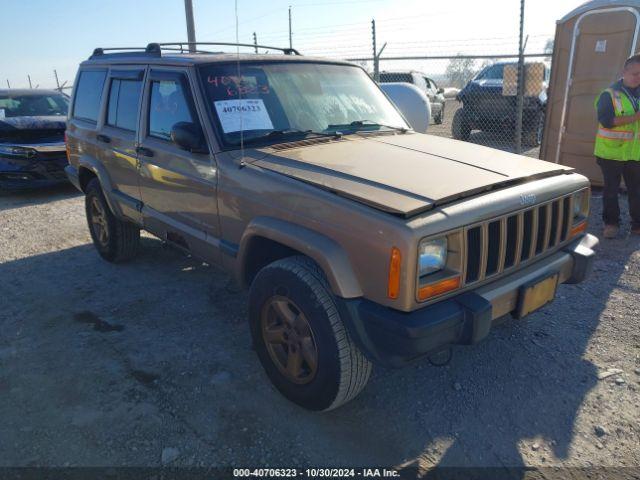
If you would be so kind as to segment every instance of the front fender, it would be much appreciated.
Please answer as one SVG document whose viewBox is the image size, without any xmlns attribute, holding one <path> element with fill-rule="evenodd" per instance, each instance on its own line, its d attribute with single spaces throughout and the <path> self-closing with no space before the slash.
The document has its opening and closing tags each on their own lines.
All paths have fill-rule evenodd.
<svg viewBox="0 0 640 480">
<path fill-rule="evenodd" d="M 244 232 L 239 246 L 238 259 L 238 272 L 240 283 L 244 284 L 244 275 L 251 239 L 258 237 L 263 237 L 291 248 L 311 258 L 318 264 L 325 274 L 334 294 L 344 298 L 355 298 L 364 296 L 359 282 L 351 266 L 348 256 L 345 251 L 337 242 L 322 234 L 302 226 L 278 219 L 269 217 L 257 217 L 250 222 Z"/>
</svg>

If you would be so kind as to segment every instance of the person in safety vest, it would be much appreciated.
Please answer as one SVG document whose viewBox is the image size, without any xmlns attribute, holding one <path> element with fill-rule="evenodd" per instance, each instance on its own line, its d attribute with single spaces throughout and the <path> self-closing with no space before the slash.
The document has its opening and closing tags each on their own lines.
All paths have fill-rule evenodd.
<svg viewBox="0 0 640 480">
<path fill-rule="evenodd" d="M 614 238 L 618 235 L 620 216 L 618 194 L 622 176 L 627 189 L 631 222 L 631 232 L 640 236 L 640 54 L 628 58 L 624 65 L 622 78 L 603 91 L 596 100 L 596 104 L 599 127 L 596 137 L 594 153 L 601 168 L 604 180 L 603 205 L 603 219 L 605 224 L 603 234 L 604 238 Z"/>
</svg>

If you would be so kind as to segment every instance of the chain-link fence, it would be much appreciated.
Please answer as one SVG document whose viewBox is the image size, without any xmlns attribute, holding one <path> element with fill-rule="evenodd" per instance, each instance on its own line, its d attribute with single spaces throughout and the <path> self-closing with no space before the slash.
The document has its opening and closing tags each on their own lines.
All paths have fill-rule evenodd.
<svg viewBox="0 0 640 480">
<path fill-rule="evenodd" d="M 294 29 L 294 46 L 306 55 L 344 59 L 360 64 L 380 83 L 410 83 L 419 88 L 429 99 L 431 106 L 431 120 L 427 133 L 458 139 L 535 157 L 539 157 L 539 146 L 544 128 L 548 81 L 550 77 L 551 55 L 553 48 L 553 32 L 529 33 L 524 40 L 516 36 L 479 37 L 487 32 L 479 27 L 477 31 L 460 31 L 461 38 L 431 36 L 427 39 L 423 34 L 409 35 L 411 31 L 420 31 L 424 24 L 437 18 L 448 19 L 452 13 L 444 8 L 441 12 L 417 13 L 413 15 L 372 20 L 369 24 L 359 23 Z M 275 44 L 289 39 L 283 33 L 259 33 L 258 38 Z M 512 30 L 517 31 L 517 23 Z"/>
<path fill-rule="evenodd" d="M 410 83 L 423 92 L 431 103 L 431 117 L 428 133 L 467 141 L 508 151 L 518 152 L 538 158 L 544 125 L 548 83 L 550 71 L 550 57 L 546 54 L 525 55 L 520 73 L 518 56 L 500 56 L 496 57 L 474 56 L 396 58 L 391 60 L 379 59 L 377 76 L 373 67 L 372 76 L 380 83 Z M 364 58 L 352 59 L 369 68 L 374 61 Z M 518 124 L 520 124 L 520 133 L 518 142 Z"/>
</svg>

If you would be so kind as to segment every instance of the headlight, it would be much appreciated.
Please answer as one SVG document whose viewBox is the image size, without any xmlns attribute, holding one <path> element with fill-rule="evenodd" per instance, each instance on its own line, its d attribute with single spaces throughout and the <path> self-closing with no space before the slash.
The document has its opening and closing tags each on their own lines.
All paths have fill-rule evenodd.
<svg viewBox="0 0 640 480">
<path fill-rule="evenodd" d="M 435 239 L 422 241 L 419 245 L 419 258 L 419 277 L 426 275 L 442 270 L 445 267 L 447 258 L 448 244 L 446 237 Z"/>
<path fill-rule="evenodd" d="M 572 214 L 573 224 L 587 217 L 588 215 L 588 190 L 582 190 L 573 194 L 573 210 Z"/>
<path fill-rule="evenodd" d="M 579 192 L 573 195 L 573 214 L 574 218 L 579 216 L 581 212 L 582 208 L 583 198 L 584 192 Z"/>
<path fill-rule="evenodd" d="M 33 149 L 19 146 L 5 145 L 0 145 L 0 155 L 18 157 L 30 158 L 36 155 L 37 152 Z"/>
</svg>

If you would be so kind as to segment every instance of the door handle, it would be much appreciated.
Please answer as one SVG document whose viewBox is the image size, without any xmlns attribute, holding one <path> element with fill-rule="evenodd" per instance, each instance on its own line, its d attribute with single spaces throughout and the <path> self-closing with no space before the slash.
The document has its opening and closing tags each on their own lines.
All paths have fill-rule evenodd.
<svg viewBox="0 0 640 480">
<path fill-rule="evenodd" d="M 105 143 L 109 143 L 111 142 L 111 138 L 107 136 L 102 134 L 98 134 L 97 136 L 96 134 L 96 139 L 101 142 Z"/>
<path fill-rule="evenodd" d="M 154 151 L 148 148 L 139 146 L 139 147 L 136 148 L 136 152 L 141 155 L 148 157 L 153 157 L 154 155 Z"/>
</svg>

